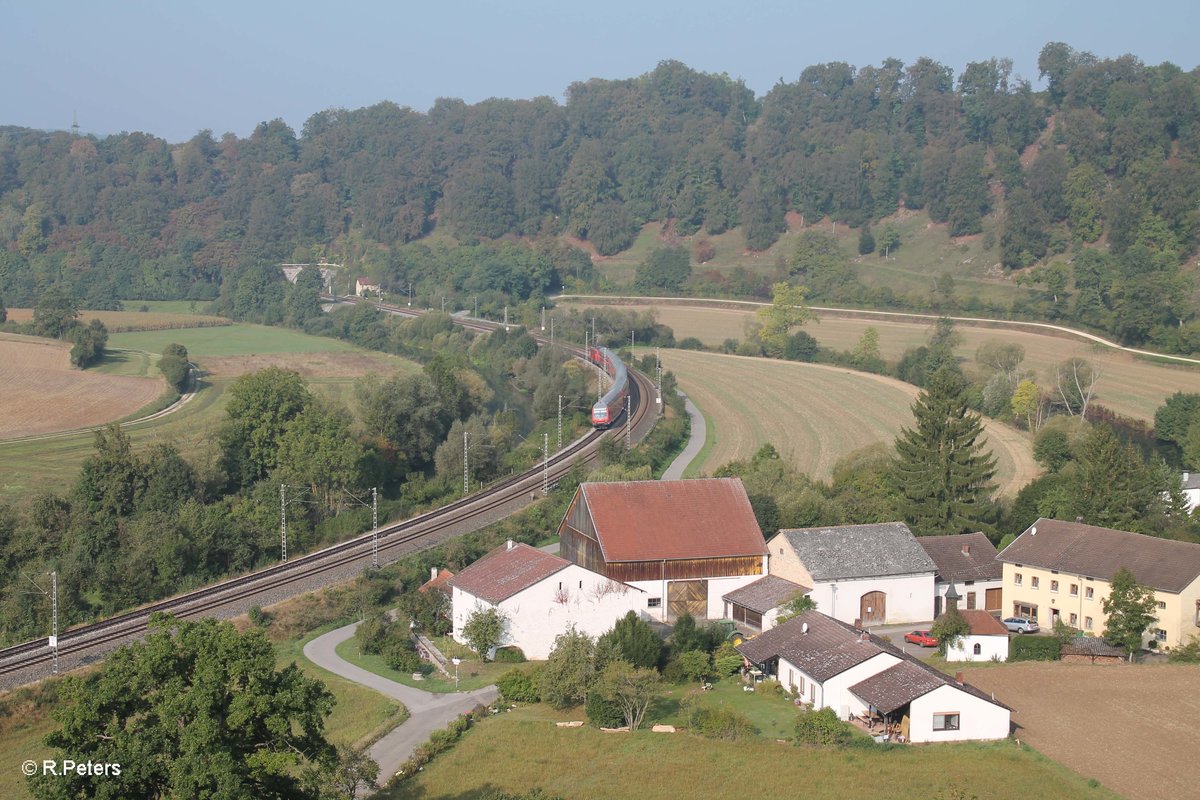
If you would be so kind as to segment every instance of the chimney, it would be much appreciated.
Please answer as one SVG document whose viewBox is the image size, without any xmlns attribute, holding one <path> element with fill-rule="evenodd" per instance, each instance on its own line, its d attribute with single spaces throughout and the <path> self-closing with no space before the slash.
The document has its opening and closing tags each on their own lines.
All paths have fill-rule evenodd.
<svg viewBox="0 0 1200 800">
<path fill-rule="evenodd" d="M 512 539 L 508 539 L 506 543 L 506 550 L 511 550 L 515 547 L 515 543 Z"/>
<path fill-rule="evenodd" d="M 431 569 L 431 576 L 430 581 L 435 580 L 438 576 L 438 568 L 434 565 Z"/>
<path fill-rule="evenodd" d="M 961 550 L 963 555 L 968 557 L 970 554 L 970 543 L 963 543 Z"/>
<path fill-rule="evenodd" d="M 964 677 L 963 672 L 960 671 L 955 673 L 955 680 L 958 685 L 963 685 L 964 681 Z"/>
</svg>

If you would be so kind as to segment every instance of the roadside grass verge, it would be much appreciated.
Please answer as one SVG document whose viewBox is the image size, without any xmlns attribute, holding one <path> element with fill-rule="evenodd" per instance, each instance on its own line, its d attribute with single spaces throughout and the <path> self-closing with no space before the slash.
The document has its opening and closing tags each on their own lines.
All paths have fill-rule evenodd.
<svg viewBox="0 0 1200 800">
<path fill-rule="evenodd" d="M 428 692 L 439 693 L 467 692 L 493 684 L 502 675 L 514 667 L 529 668 L 531 661 L 520 664 L 493 662 L 482 662 L 475 658 L 464 658 L 459 668 L 459 683 L 456 689 L 453 677 L 447 678 L 437 670 L 424 680 L 413 680 L 411 673 L 402 673 L 392 669 L 387 665 L 383 656 L 363 654 L 359 650 L 357 640 L 352 637 L 338 645 L 335 652 L 345 660 L 382 677 Z M 443 651 L 448 658 L 457 654 Z M 452 665 L 450 671 L 452 677 L 455 669 Z"/>
</svg>

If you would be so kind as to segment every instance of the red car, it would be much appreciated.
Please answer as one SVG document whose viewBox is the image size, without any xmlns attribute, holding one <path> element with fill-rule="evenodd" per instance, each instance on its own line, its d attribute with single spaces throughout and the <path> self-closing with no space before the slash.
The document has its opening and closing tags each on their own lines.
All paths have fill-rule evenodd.
<svg viewBox="0 0 1200 800">
<path fill-rule="evenodd" d="M 938 646 L 938 639 L 931 634 L 929 630 L 916 630 L 905 634 L 904 641 L 924 647 L 934 647 Z"/>
</svg>

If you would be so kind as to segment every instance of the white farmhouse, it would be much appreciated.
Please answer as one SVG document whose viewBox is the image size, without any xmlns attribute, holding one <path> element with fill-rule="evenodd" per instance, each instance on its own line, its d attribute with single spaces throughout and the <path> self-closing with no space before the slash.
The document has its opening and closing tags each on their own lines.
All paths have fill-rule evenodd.
<svg viewBox="0 0 1200 800">
<path fill-rule="evenodd" d="M 517 646 L 530 659 L 545 660 L 553 648 L 555 638 L 571 627 L 595 637 L 612 628 L 616 621 L 630 611 L 640 612 L 645 606 L 644 592 L 527 545 L 510 542 L 489 553 L 449 579 L 452 595 L 452 636 L 457 641 L 466 643 L 461 630 L 474 611 L 495 608 L 505 620 L 505 631 L 500 646 Z"/>
<path fill-rule="evenodd" d="M 864 626 L 925 622 L 933 619 L 936 566 L 903 522 L 782 530 L 768 542 L 770 555 L 769 572 L 801 585 L 813 587 L 809 595 L 816 603 L 819 611 L 847 623 L 858 621 Z"/>
<path fill-rule="evenodd" d="M 970 626 L 970 634 L 957 639 L 946 651 L 946 661 L 987 661 L 1008 661 L 1010 633 L 999 620 L 986 611 L 969 609 L 959 612 Z"/>
<path fill-rule="evenodd" d="M 922 536 L 915 539 L 936 565 L 934 613 L 935 619 L 946 607 L 945 598 L 950 586 L 956 584 L 967 609 L 981 609 L 991 612 L 1001 612 L 1002 606 L 1003 564 L 996 559 L 998 550 L 982 532 L 942 536 Z"/>
</svg>

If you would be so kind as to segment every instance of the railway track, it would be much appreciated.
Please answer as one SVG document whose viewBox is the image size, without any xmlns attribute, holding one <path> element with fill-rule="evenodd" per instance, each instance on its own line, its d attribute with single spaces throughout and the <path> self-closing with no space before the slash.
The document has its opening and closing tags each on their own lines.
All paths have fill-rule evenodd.
<svg viewBox="0 0 1200 800">
<path fill-rule="evenodd" d="M 542 495 L 544 483 L 554 484 L 566 474 L 577 460 L 586 463 L 595 459 L 604 436 L 625 436 L 623 423 L 608 431 L 592 430 L 532 468 L 444 506 L 294 559 L 139 608 L 103 621 L 72 629 L 59 636 L 58 656 L 60 672 L 95 661 L 119 645 L 143 635 L 152 613 L 169 612 L 184 618 L 211 616 L 222 618 L 239 615 L 255 605 L 264 605 L 315 590 L 354 576 L 373 563 L 376 551 L 381 565 L 485 526 L 518 510 Z M 0 650 L 0 690 L 13 688 L 50 675 L 54 654 L 46 637 Z M 643 437 L 656 421 L 655 388 L 646 377 L 630 370 L 633 405 L 632 430 L 635 441 Z M 481 332 L 493 331 L 501 325 L 468 318 L 455 318 L 456 323 Z M 416 317 L 421 313 L 395 306 L 380 306 L 387 312 Z M 567 351 L 579 358 L 586 358 L 581 348 L 567 347 Z"/>
</svg>

